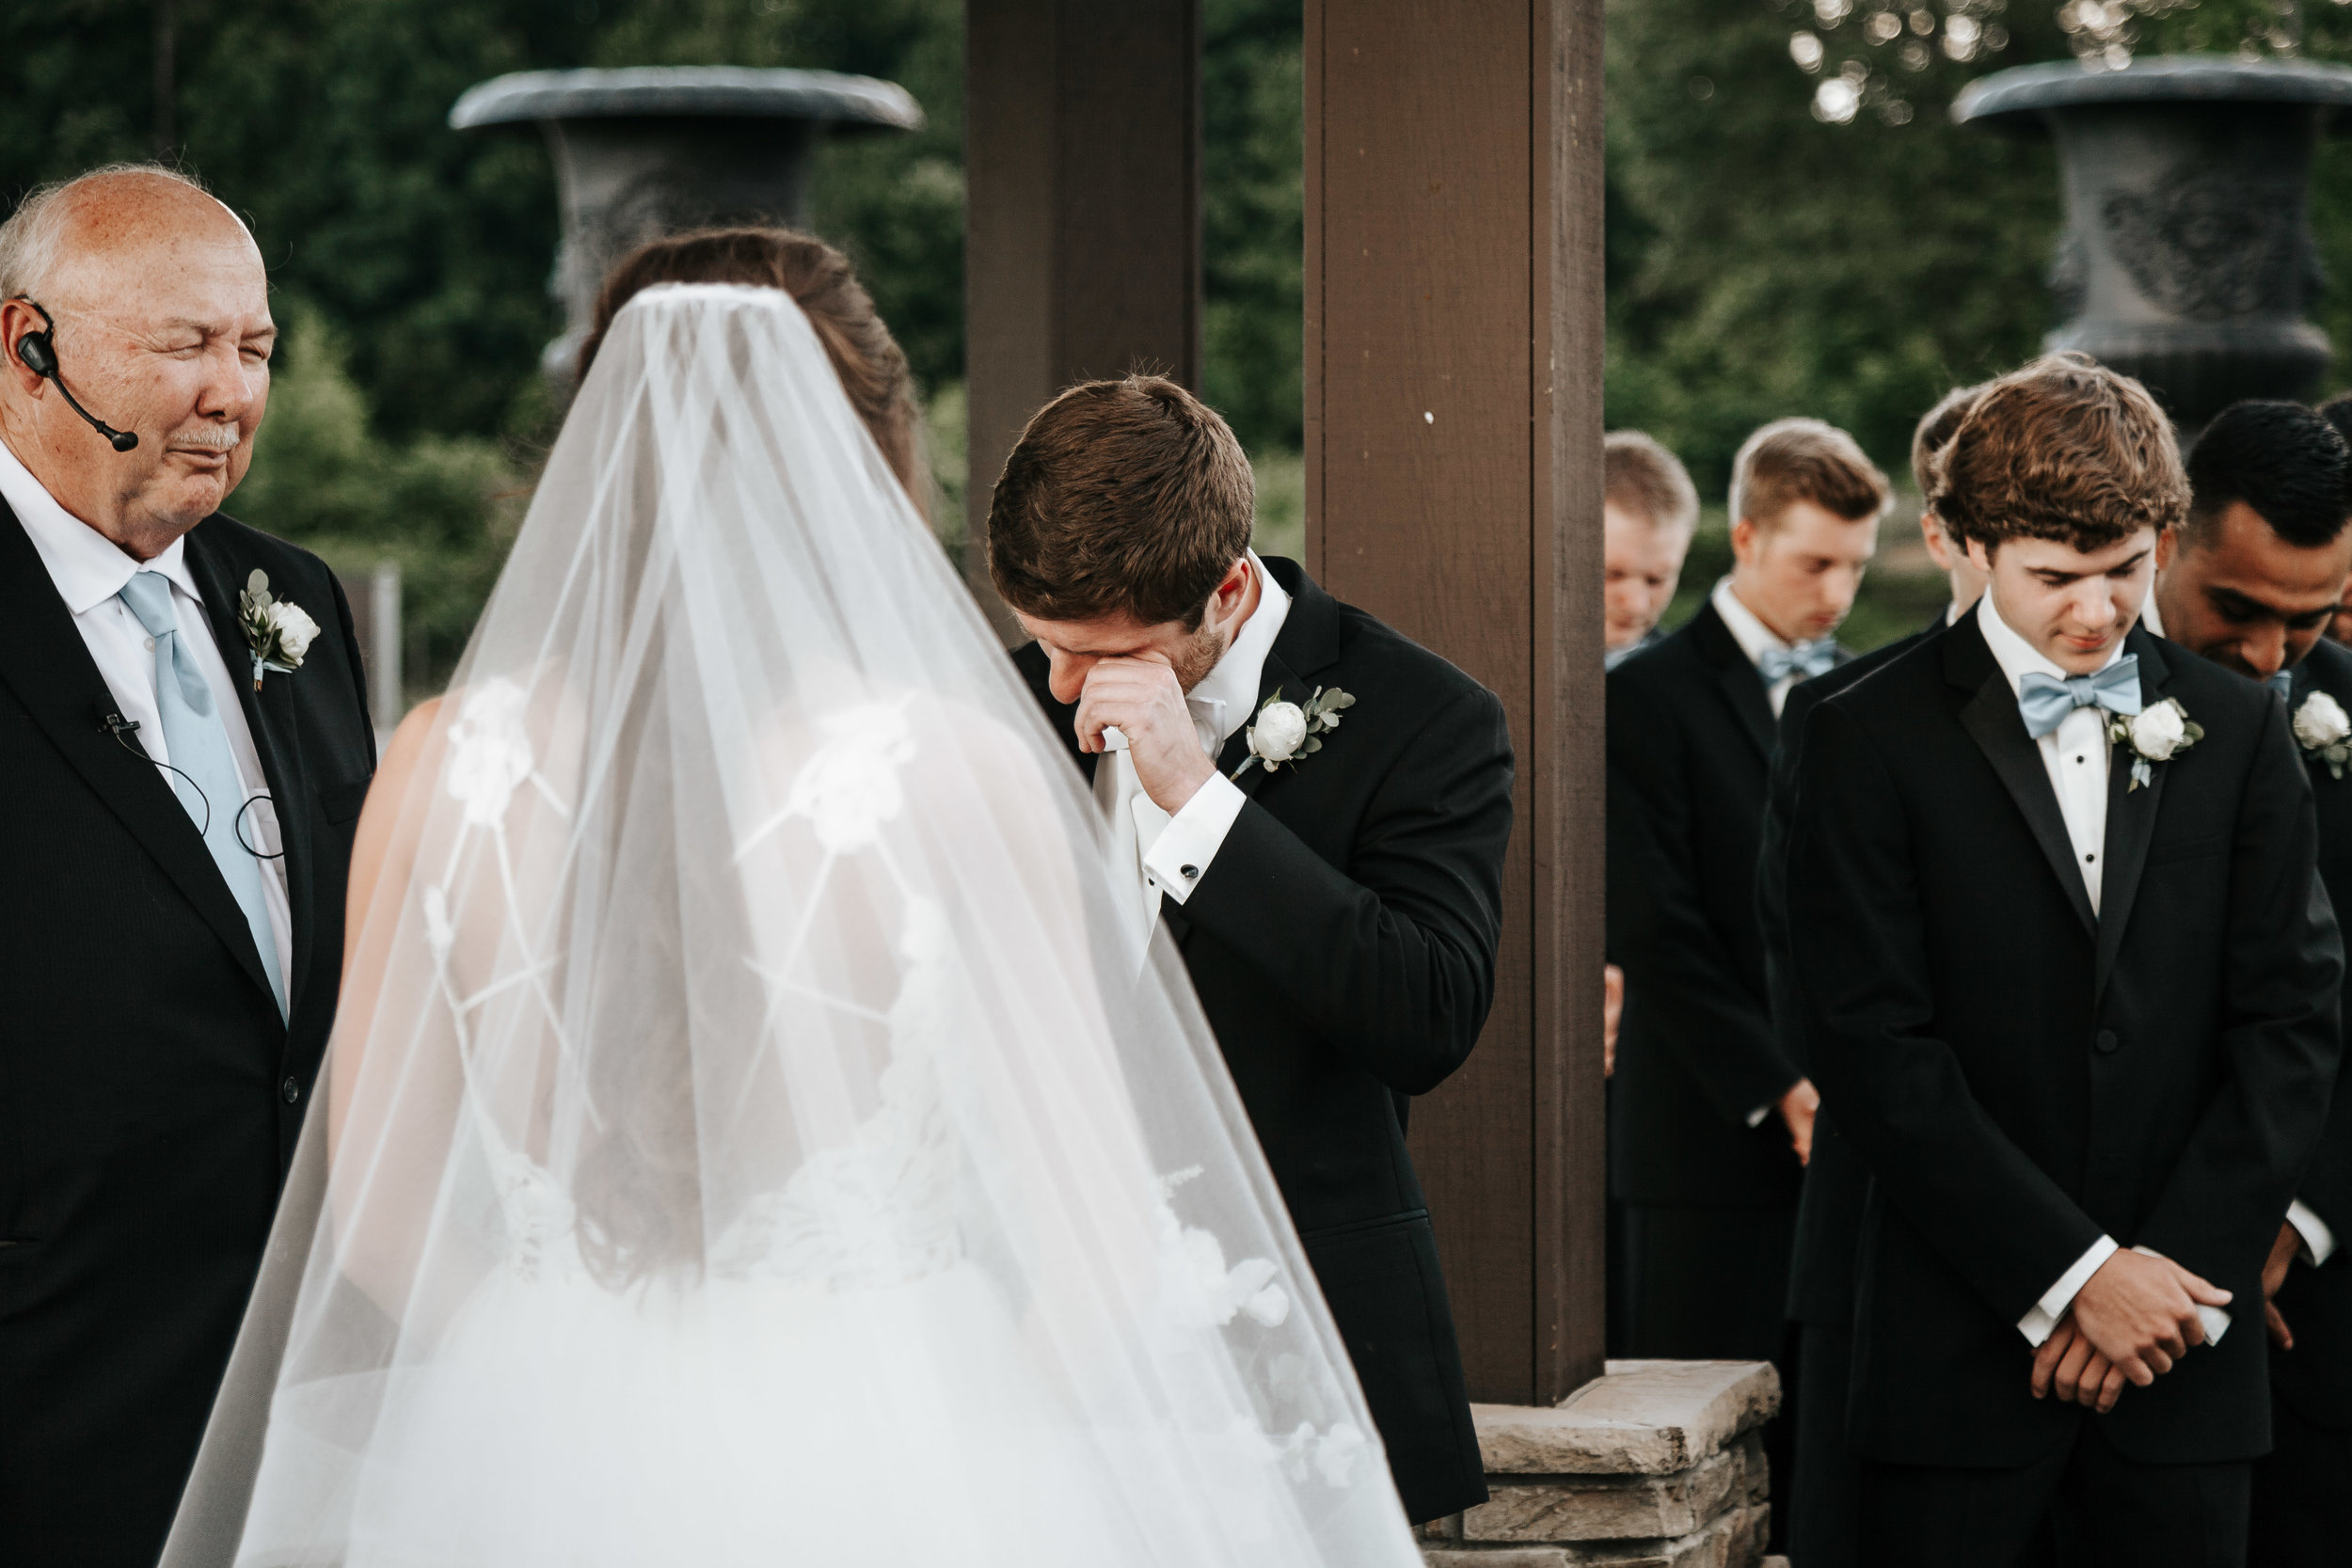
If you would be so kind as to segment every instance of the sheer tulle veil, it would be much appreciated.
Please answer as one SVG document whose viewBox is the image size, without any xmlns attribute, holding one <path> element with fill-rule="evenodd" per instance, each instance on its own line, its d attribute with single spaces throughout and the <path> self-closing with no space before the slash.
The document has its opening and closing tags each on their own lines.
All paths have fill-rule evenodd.
<svg viewBox="0 0 2352 1568">
<path fill-rule="evenodd" d="M 850 405 L 805 316 L 778 291 L 676 285 L 644 292 L 621 312 L 568 418 L 504 574 L 427 736 L 348 970 L 337 1034 L 248 1315 L 165 1559 L 167 1566 L 998 1563 L 1373 1568 L 1419 1562 L 1355 1381 L 1181 967 L 1165 942 L 1136 950 L 1104 868 L 1093 809 L 1013 671 Z"/>
</svg>

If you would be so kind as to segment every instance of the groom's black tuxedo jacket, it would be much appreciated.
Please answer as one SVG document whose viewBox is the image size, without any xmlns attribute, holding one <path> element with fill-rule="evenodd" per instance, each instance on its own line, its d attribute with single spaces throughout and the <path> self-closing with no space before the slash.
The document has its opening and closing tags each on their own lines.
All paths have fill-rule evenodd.
<svg viewBox="0 0 2352 1568">
<path fill-rule="evenodd" d="M 1629 660 L 1608 675 L 1608 952 L 1626 975 L 1610 1134 L 1613 1186 L 1631 1205 L 1713 1209 L 1788 1209 L 1796 1204 L 1801 1169 L 1779 1117 L 1748 1126 L 1753 1111 L 1774 1104 L 1804 1074 L 1773 1031 L 1755 888 L 1775 721 L 1763 680 L 1710 603 L 1660 645 Z"/>
<path fill-rule="evenodd" d="M 1273 558 L 1265 567 L 1294 600 L 1265 665 L 1259 703 L 1275 691 L 1302 704 L 1320 687 L 1343 689 L 1359 700 L 1315 756 L 1273 774 L 1254 767 L 1238 781 L 1250 799 L 1185 904 L 1164 911 L 1363 1387 L 1408 1514 L 1417 1521 L 1457 1512 L 1487 1496 L 1430 1219 L 1405 1138 L 1409 1097 L 1432 1090 L 1466 1060 L 1492 1005 L 1503 859 L 1511 830 L 1514 761 L 1502 704 L 1459 670 L 1318 588 L 1295 562 Z M 1076 752 L 1073 708 L 1052 699 L 1043 652 L 1032 643 L 1014 656 L 1051 722 L 1090 781 L 1096 758 Z M 1238 731 L 1219 761 L 1229 775 L 1248 753 Z"/>
<path fill-rule="evenodd" d="M 2317 1270 L 2298 1262 L 2292 1266 L 2278 1299 L 2279 1308 L 2296 1337 L 2296 1349 L 2271 1353 L 2273 1391 L 2310 1425 L 2335 1431 L 2352 1429 L 2352 1093 L 2345 1093 L 2340 1078 L 2319 1149 L 2297 1187 L 2297 1195 L 2334 1232 L 2338 1250 Z M 2320 874 L 2337 911 L 2352 910 L 2352 768 L 2339 781 L 2323 761 L 2307 755 L 2307 769 L 2317 809 Z M 2291 713 L 2315 692 L 2325 692 L 2352 714 L 2352 652 L 2324 639 L 2314 645 L 2295 672 L 2288 705 Z"/>
<path fill-rule="evenodd" d="M 244 1310 L 336 1006 L 350 836 L 373 767 L 373 743 L 349 610 L 332 575 L 311 555 L 216 515 L 187 534 L 186 558 L 232 676 L 251 663 L 235 620 L 238 596 L 253 569 L 323 626 L 298 672 L 236 683 L 283 832 L 292 922 L 291 1022 L 280 1020 L 245 918 L 191 821 L 156 768 L 101 726 L 115 703 L 24 528 L 0 503 L 0 1562 L 59 1568 L 150 1568 L 160 1550 Z"/>
<path fill-rule="evenodd" d="M 2029 1396 L 2030 1349 L 2015 1324 L 2103 1233 L 2173 1259 L 2235 1295 L 2233 1328 L 2100 1418 L 2109 1442 L 2140 1464 L 2249 1459 L 2270 1444 L 2259 1271 L 2319 1138 L 2339 1052 L 2335 1013 L 2344 956 L 2316 865 L 2312 796 L 2282 707 L 2267 691 L 2137 629 L 2129 638 L 2147 704 L 2176 698 L 2205 734 L 2133 789 L 2129 751 L 2117 747 L 2110 770 L 2101 910 L 2093 914 L 2043 762 L 1974 617 L 1818 705 L 1804 731 L 1788 879 L 1791 953 L 1808 1047 L 1825 1101 L 1873 1173 L 1858 1259 L 1849 1440 L 1874 1460 L 1905 1464 L 2011 1467 L 2053 1455 L 2084 1418 L 2078 1407 Z"/>
</svg>

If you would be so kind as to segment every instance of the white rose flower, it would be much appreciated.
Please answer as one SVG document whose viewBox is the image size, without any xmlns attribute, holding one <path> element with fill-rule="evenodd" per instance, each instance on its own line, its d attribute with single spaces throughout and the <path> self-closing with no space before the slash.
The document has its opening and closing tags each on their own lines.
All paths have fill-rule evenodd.
<svg viewBox="0 0 2352 1568">
<path fill-rule="evenodd" d="M 1249 741 L 1250 752 L 1269 765 L 1290 761 L 1307 737 L 1307 719 L 1301 707 L 1293 703 L 1279 702 L 1269 705 L 1262 710 L 1252 729 Z"/>
<path fill-rule="evenodd" d="M 2293 717 L 2293 730 L 2297 739 L 2310 750 L 2323 750 L 2352 737 L 2352 717 L 2328 694 L 2318 690 L 2310 694 Z"/>
<path fill-rule="evenodd" d="M 320 630 L 318 624 L 296 605 L 282 600 L 270 605 L 264 613 L 270 625 L 277 632 L 279 643 L 290 664 L 299 665 Z"/>
<path fill-rule="evenodd" d="M 2169 700 L 2145 709 L 2129 721 L 2129 731 L 2132 747 L 2143 757 L 2157 762 L 2168 760 L 2183 744 L 2186 736 L 2185 714 L 2178 705 Z"/>
</svg>

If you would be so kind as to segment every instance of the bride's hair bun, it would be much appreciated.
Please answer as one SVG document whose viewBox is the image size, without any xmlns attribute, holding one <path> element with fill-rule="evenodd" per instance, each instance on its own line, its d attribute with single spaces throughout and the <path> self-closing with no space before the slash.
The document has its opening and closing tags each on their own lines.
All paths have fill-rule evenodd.
<svg viewBox="0 0 2352 1568">
<path fill-rule="evenodd" d="M 780 226 L 702 229 L 650 241 L 623 258 L 607 277 L 595 305 L 590 331 L 580 350 L 577 374 L 584 377 L 615 315 L 635 294 L 653 285 L 670 283 L 732 283 L 779 289 L 791 296 L 811 321 L 849 397 L 916 507 L 928 517 L 931 510 L 929 477 L 922 454 L 920 415 L 907 361 L 846 256 L 821 240 Z"/>
</svg>

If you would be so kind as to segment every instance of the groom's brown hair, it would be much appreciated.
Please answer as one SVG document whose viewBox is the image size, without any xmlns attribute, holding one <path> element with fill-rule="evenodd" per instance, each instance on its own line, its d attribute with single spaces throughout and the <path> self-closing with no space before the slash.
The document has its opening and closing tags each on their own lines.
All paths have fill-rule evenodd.
<svg viewBox="0 0 2352 1568">
<path fill-rule="evenodd" d="M 1174 621 L 1196 629 L 1218 583 L 1249 546 L 1254 517 L 1254 482 L 1248 460 L 1225 421 L 1180 385 L 1156 375 L 1137 374 L 1072 386 L 1033 416 L 1009 458 L 993 490 L 988 527 L 989 563 L 996 589 L 1017 611 L 1045 621 L 1086 621 L 1122 612 L 1147 626 Z"/>
</svg>

